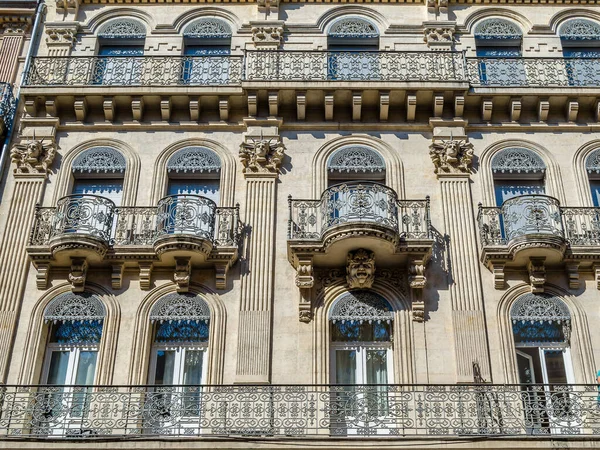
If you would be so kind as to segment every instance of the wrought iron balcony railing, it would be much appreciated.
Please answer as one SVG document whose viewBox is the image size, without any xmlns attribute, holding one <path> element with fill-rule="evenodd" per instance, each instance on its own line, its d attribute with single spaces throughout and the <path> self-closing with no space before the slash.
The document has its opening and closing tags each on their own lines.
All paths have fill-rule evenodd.
<svg viewBox="0 0 600 450">
<path fill-rule="evenodd" d="M 243 56 L 222 56 L 113 56 L 109 57 L 99 56 L 41 57 L 33 58 L 24 84 L 34 86 L 72 85 L 103 86 L 197 86 L 240 85 L 242 79 Z"/>
<path fill-rule="evenodd" d="M 262 436 L 282 439 L 307 437 L 336 438 L 363 436 L 396 439 L 400 436 L 438 439 L 452 437 L 530 437 L 555 439 L 562 436 L 597 435 L 600 431 L 600 404 L 597 385 L 286 385 L 170 386 L 0 386 L 0 439 L 56 438 L 103 439 L 111 438 L 132 439 L 154 436 L 217 437 Z"/>
<path fill-rule="evenodd" d="M 188 56 L 152 56 L 112 57 L 94 56 L 34 57 L 27 74 L 25 84 L 30 86 L 93 85 L 102 86 L 241 86 L 242 82 L 295 82 L 333 82 L 356 81 L 407 82 L 463 82 L 475 87 L 600 87 L 600 58 L 490 57 L 465 57 L 464 52 L 400 51 L 245 51 L 243 55 Z"/>
<path fill-rule="evenodd" d="M 30 246 L 46 246 L 56 237 L 64 238 L 74 233 L 98 238 L 107 245 L 124 246 L 151 246 L 159 239 L 169 236 L 179 235 L 194 237 L 207 240 L 218 246 L 236 246 L 239 238 L 239 207 L 217 207 L 213 201 L 207 198 L 193 195 L 176 195 L 165 197 L 154 207 L 116 207 L 110 199 L 88 194 L 68 196 L 60 199 L 56 207 L 40 207 L 36 209 L 35 220 L 30 239 Z"/>
<path fill-rule="evenodd" d="M 4 125 L 4 129 L 7 130 L 11 127 L 15 112 L 16 108 L 16 101 L 13 94 L 13 90 L 11 84 L 4 82 L 0 82 L 0 119 Z"/>
<path fill-rule="evenodd" d="M 561 207 L 559 203 L 555 198 L 543 195 L 524 195 L 507 200 L 501 207 L 485 207 L 479 206 L 478 220 L 482 245 L 487 246 L 506 246 L 510 241 L 520 237 L 545 235 L 563 238 L 570 246 L 600 246 L 600 208 L 592 207 Z"/>
<path fill-rule="evenodd" d="M 294 240 L 320 240 L 326 232 L 337 226 L 348 224 L 359 224 L 380 226 L 388 229 L 407 239 L 427 239 L 431 237 L 430 222 L 429 198 L 422 200 L 400 200 L 393 189 L 374 182 L 363 182 L 350 184 L 339 184 L 326 189 L 319 200 L 302 200 L 289 198 L 289 227 L 288 238 Z"/>
</svg>

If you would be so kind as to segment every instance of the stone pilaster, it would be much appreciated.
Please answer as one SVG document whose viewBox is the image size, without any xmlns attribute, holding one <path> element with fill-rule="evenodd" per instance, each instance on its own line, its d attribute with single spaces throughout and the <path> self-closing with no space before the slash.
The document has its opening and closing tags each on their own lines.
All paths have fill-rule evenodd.
<svg viewBox="0 0 600 450">
<path fill-rule="evenodd" d="M 50 133 L 46 127 L 36 129 L 35 138 L 31 135 L 32 129 L 24 129 L 28 136 L 21 136 L 20 141 L 12 150 L 11 157 L 14 164 L 14 188 L 9 202 L 8 215 L 0 246 L 0 283 L 0 382 L 6 382 L 12 353 L 14 335 L 19 317 L 24 289 L 30 263 L 26 249 L 33 223 L 35 207 L 42 197 L 49 168 L 55 156 L 54 127 Z"/>
<path fill-rule="evenodd" d="M 449 287 L 452 311 L 452 319 L 455 342 L 457 382 L 473 382 L 473 367 L 475 363 L 480 367 L 483 378 L 487 381 L 491 381 L 486 325 L 481 287 L 481 277 L 477 253 L 477 244 L 475 232 L 475 218 L 470 183 L 470 173 L 473 151 L 462 127 L 450 128 L 442 127 L 434 131 L 433 143 L 430 152 L 440 184 L 445 229 L 450 237 L 449 248 L 452 261 L 451 283 Z"/>
<path fill-rule="evenodd" d="M 250 231 L 246 243 L 248 256 L 242 268 L 240 310 L 239 316 L 236 383 L 257 383 L 266 384 L 270 382 L 271 368 L 271 349 L 275 230 L 276 186 L 280 166 L 284 153 L 284 147 L 279 137 L 277 127 L 251 128 L 246 135 L 240 149 L 240 159 L 244 168 L 244 174 L 246 181 L 246 202 L 245 221 Z"/>
<path fill-rule="evenodd" d="M 18 59 L 21 54 L 25 35 L 28 33 L 31 27 L 31 16 L 20 16 L 4 15 L 0 13 L 0 31 L 1 35 L 0 52 L 0 82 L 14 82 L 18 65 Z"/>
</svg>

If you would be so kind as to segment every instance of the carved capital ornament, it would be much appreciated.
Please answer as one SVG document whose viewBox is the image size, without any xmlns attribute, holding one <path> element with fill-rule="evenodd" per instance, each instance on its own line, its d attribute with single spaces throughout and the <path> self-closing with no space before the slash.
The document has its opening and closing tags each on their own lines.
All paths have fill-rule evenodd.
<svg viewBox="0 0 600 450">
<path fill-rule="evenodd" d="M 34 174 L 47 174 L 56 155 L 56 145 L 52 142 L 44 142 L 44 140 L 38 140 L 34 137 L 30 140 L 21 144 L 16 144 L 10 152 L 11 160 L 16 166 L 13 172 L 21 174 L 25 173 Z"/>
<path fill-rule="evenodd" d="M 471 169 L 474 154 L 473 145 L 465 140 L 452 138 L 447 140 L 434 141 L 430 147 L 430 156 L 435 167 L 435 174 L 446 173 L 463 173 L 468 174 Z"/>
<path fill-rule="evenodd" d="M 280 139 L 254 139 L 250 138 L 248 142 L 244 142 L 240 145 L 239 156 L 242 164 L 244 173 L 256 173 L 263 172 L 278 173 L 280 167 L 285 153 L 285 147 L 283 143 Z"/>
</svg>

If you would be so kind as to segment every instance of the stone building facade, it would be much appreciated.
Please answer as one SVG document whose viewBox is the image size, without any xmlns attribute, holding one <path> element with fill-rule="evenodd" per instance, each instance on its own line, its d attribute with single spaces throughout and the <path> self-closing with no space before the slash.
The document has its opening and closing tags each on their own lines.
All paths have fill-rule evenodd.
<svg viewBox="0 0 600 450">
<path fill-rule="evenodd" d="M 0 217 L 4 232 L 0 258 L 0 387 L 0 445 L 9 448 L 28 446 L 76 448 L 85 439 L 104 448 L 164 448 L 311 445 L 328 448 L 376 445 L 426 447 L 594 447 L 600 427 L 596 381 L 600 348 L 600 140 L 595 136 L 600 118 L 600 8 L 591 1 L 472 2 L 439 0 L 368 2 L 155 2 L 48 1 L 39 44 L 21 90 L 18 129 L 13 140 Z"/>
</svg>

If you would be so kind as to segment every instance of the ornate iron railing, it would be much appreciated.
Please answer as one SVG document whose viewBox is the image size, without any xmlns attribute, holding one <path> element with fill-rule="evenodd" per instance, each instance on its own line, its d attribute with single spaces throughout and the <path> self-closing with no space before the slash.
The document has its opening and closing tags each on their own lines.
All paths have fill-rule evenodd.
<svg viewBox="0 0 600 450">
<path fill-rule="evenodd" d="M 551 235 L 563 237 L 570 246 L 591 246 L 600 245 L 600 208 L 594 207 L 561 207 L 556 199 L 543 195 L 526 195 L 509 199 L 500 207 L 483 207 L 480 203 L 478 219 L 481 241 L 484 246 L 503 246 L 513 239 L 523 236 L 532 235 Z"/>
<path fill-rule="evenodd" d="M 278 385 L 176 386 L 0 386 L 0 439 L 51 438 L 105 439 L 109 438 L 134 439 L 153 436 L 220 437 L 258 436 L 282 438 L 370 436 L 380 438 L 397 438 L 401 436 L 432 437 L 518 437 L 555 438 L 563 436 L 597 435 L 600 431 L 599 391 L 597 385 Z"/>
<path fill-rule="evenodd" d="M 11 84 L 4 82 L 0 82 L 0 119 L 4 124 L 5 131 L 11 128 L 16 108 L 16 101 L 13 94 L 13 90 Z"/>
<path fill-rule="evenodd" d="M 400 51 L 286 51 L 245 51 L 243 55 L 184 56 L 118 56 L 112 57 L 94 56 L 38 57 L 33 58 L 24 84 L 32 86 L 73 85 L 122 86 L 198 86 L 241 85 L 242 81 L 320 81 L 463 82 L 475 86 L 510 87 L 600 87 L 600 58 L 490 57 L 465 57 L 464 52 Z"/>
<path fill-rule="evenodd" d="M 381 226 L 389 229 L 408 239 L 425 239 L 430 238 L 430 222 L 429 199 L 421 200 L 399 200 L 394 190 L 381 184 L 370 182 L 348 184 L 344 183 L 330 187 L 323 192 L 320 200 L 302 200 L 289 198 L 289 239 L 310 239 L 319 240 L 329 230 L 337 226 L 347 224 L 367 224 Z"/>
<path fill-rule="evenodd" d="M 157 239 L 176 234 L 197 237 L 207 240 L 218 246 L 237 246 L 239 239 L 239 207 L 217 207 L 212 200 L 200 196 L 188 195 L 165 196 L 156 207 L 115 207 L 104 223 L 103 233 L 98 236 L 108 244 L 118 246 L 152 246 Z M 69 196 L 59 200 L 57 208 L 36 208 L 35 220 L 30 239 L 30 246 L 46 246 L 55 235 L 68 236 L 68 233 L 87 231 L 80 228 L 87 223 L 74 220 L 66 221 L 63 204 L 67 202 L 71 207 L 67 209 L 71 217 L 88 217 L 81 210 L 88 205 L 67 200 L 78 196 Z M 70 228 L 55 226 L 62 221 L 70 224 Z M 85 196 L 104 200 L 113 204 L 110 200 L 95 196 Z"/>
<path fill-rule="evenodd" d="M 213 56 L 113 56 L 109 57 L 99 56 L 39 57 L 32 58 L 32 62 L 26 77 L 25 84 L 33 86 L 72 85 L 125 86 L 163 86 L 180 85 L 184 86 L 221 85 L 239 85 L 242 79 L 243 63 L 243 56 Z"/>
</svg>

